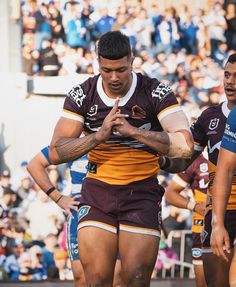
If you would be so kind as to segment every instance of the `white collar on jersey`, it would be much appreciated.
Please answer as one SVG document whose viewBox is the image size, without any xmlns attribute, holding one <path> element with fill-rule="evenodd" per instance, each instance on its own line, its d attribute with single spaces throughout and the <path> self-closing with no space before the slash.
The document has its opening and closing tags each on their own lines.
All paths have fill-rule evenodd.
<svg viewBox="0 0 236 287">
<path fill-rule="evenodd" d="M 103 88 L 102 83 L 102 79 L 100 75 L 97 82 L 97 90 L 99 95 L 101 99 L 104 103 L 106 105 L 109 107 L 113 107 L 115 103 L 115 99 L 113 99 L 107 96 Z M 126 95 L 120 99 L 119 106 L 123 106 L 126 104 L 133 94 L 135 90 L 137 83 L 137 76 L 135 72 L 132 72 L 132 83 L 130 88 Z"/>
<path fill-rule="evenodd" d="M 226 102 L 223 102 L 222 107 L 222 111 L 226 118 L 228 118 L 228 116 L 230 112 L 230 110 L 227 106 L 227 102 L 228 104 L 227 100 Z"/>
</svg>

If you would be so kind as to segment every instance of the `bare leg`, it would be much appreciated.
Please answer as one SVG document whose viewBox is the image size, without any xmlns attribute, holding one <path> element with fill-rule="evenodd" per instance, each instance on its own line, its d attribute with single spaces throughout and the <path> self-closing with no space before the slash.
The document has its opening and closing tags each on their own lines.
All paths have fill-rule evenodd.
<svg viewBox="0 0 236 287">
<path fill-rule="evenodd" d="M 234 247 L 234 255 L 231 263 L 230 270 L 229 280 L 230 282 L 230 287 L 236 287 L 236 244 Z"/>
<path fill-rule="evenodd" d="M 195 278 L 196 284 L 197 287 L 207 287 L 204 274 L 203 265 L 194 265 Z"/>
<path fill-rule="evenodd" d="M 71 261 L 71 266 L 74 278 L 74 286 L 77 287 L 84 287 L 86 286 L 84 272 L 80 260 L 75 260 Z"/>
<path fill-rule="evenodd" d="M 121 275 L 121 260 L 116 260 L 116 262 L 114 274 L 113 287 L 120 287 L 122 286 Z"/>
<path fill-rule="evenodd" d="M 228 254 L 229 261 L 227 262 L 212 253 L 203 253 L 203 261 L 204 271 L 206 282 L 208 287 L 220 287 L 218 286 L 230 287 L 229 282 L 229 274 L 230 266 L 233 254 L 233 250 L 231 250 L 231 254 Z"/>
<path fill-rule="evenodd" d="M 150 282 L 152 273 L 156 260 L 158 251 L 159 243 L 159 237 L 152 235 L 142 234 L 123 231 L 120 231 L 119 238 L 119 250 L 121 257 L 122 280 L 123 286 L 136 287 L 146 287 L 150 286 Z"/>
<path fill-rule="evenodd" d="M 79 249 L 80 259 L 84 270 L 86 282 L 88 286 L 99 286 L 108 287 L 112 286 L 116 259 L 117 253 L 117 235 L 109 231 L 96 227 L 89 226 L 79 229 L 78 233 Z"/>
</svg>

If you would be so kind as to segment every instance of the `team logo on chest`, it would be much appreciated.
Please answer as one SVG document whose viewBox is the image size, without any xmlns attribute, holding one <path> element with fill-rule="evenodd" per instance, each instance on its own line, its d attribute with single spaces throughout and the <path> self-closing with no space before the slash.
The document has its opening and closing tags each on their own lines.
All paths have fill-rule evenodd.
<svg viewBox="0 0 236 287">
<path fill-rule="evenodd" d="M 219 122 L 219 118 L 214 118 L 213 120 L 212 118 L 209 124 L 209 129 L 212 130 L 216 129 L 218 126 Z"/>
<path fill-rule="evenodd" d="M 146 113 L 142 108 L 137 105 L 136 105 L 132 107 L 132 118 L 139 119 L 145 119 L 146 117 Z"/>
<path fill-rule="evenodd" d="M 208 164 L 207 163 L 204 163 L 200 164 L 200 170 L 203 174 L 204 173 L 208 171 Z"/>
<path fill-rule="evenodd" d="M 86 114 L 89 116 L 93 116 L 97 114 L 98 106 L 99 105 L 92 105 L 94 106 L 90 107 L 90 109 L 88 113 Z"/>
</svg>

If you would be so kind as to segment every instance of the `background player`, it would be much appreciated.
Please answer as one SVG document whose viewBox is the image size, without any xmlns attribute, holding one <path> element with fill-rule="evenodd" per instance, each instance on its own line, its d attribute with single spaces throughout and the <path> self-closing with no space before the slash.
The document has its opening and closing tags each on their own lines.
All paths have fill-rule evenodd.
<svg viewBox="0 0 236 287">
<path fill-rule="evenodd" d="M 214 287 L 222 286 L 227 287 L 229 286 L 229 272 L 232 259 L 232 252 L 227 254 L 228 259 L 227 263 L 215 255 L 212 251 L 210 245 L 212 213 L 212 188 L 216 170 L 217 160 L 222 137 L 224 133 L 226 121 L 231 109 L 235 108 L 236 102 L 236 82 L 235 78 L 236 72 L 236 54 L 232 54 L 227 61 L 224 70 L 224 86 L 225 94 L 227 98 L 227 102 L 224 102 L 219 105 L 210 107 L 204 110 L 196 122 L 192 125 L 191 129 L 194 140 L 194 153 L 190 160 L 180 159 L 174 159 L 164 158 L 164 162 L 162 169 L 172 172 L 179 172 L 184 170 L 201 154 L 205 147 L 207 147 L 210 178 L 207 196 L 207 210 L 204 221 L 205 223 L 202 235 L 203 247 L 203 262 L 204 270 L 207 286 Z M 234 212 L 236 208 L 235 201 L 236 186 L 233 180 L 232 191 L 227 205 L 226 222 L 235 222 L 235 214 Z M 229 234 L 231 243 L 230 248 L 233 249 L 234 235 L 232 238 L 232 225 L 227 225 L 226 228 Z"/>
<path fill-rule="evenodd" d="M 86 286 L 85 281 L 83 269 L 79 258 L 78 249 L 77 229 L 78 225 L 78 219 L 77 212 L 81 194 L 80 193 L 82 181 L 86 175 L 87 171 L 86 167 L 88 160 L 86 155 L 81 158 L 72 162 L 69 162 L 69 166 L 71 179 L 71 196 L 67 196 L 63 195 L 57 190 L 53 188 L 54 197 L 57 193 L 59 199 L 56 203 L 68 213 L 67 221 L 67 234 L 66 238 L 67 244 L 67 249 L 71 263 L 72 272 L 74 277 L 75 287 L 81 287 Z M 47 168 L 50 164 L 49 156 L 48 155 L 49 151 L 49 147 L 45 147 L 42 151 L 35 156 L 29 163 L 27 168 L 29 172 L 34 179 L 37 184 L 44 190 L 45 183 L 52 187 L 52 183 L 51 183 L 47 173 Z M 50 190 L 47 194 L 51 199 L 55 201 L 51 196 Z"/>
<path fill-rule="evenodd" d="M 87 172 L 87 167 L 88 161 L 87 154 L 79 159 L 68 163 L 69 168 L 70 172 L 71 182 L 71 193 L 70 197 L 63 195 L 57 203 L 60 207 L 66 211 L 68 215 L 67 220 L 67 249 L 71 263 L 72 270 L 74 278 L 75 287 L 81 287 L 86 286 L 84 274 L 82 266 L 80 261 L 78 249 L 78 240 L 77 236 L 78 220 L 78 214 L 77 216 L 78 207 L 77 207 L 80 200 L 81 194 L 81 188 L 82 182 Z M 49 147 L 45 147 L 42 151 L 35 156 L 29 163 L 27 168 L 29 172 L 32 176 L 37 184 L 42 188 L 44 188 L 45 184 L 48 185 L 52 184 L 49 180 L 46 169 L 50 165 L 49 156 L 48 158 L 49 151 Z M 120 265 L 120 260 L 117 260 L 115 268 L 115 272 L 114 277 L 113 286 L 116 287 L 120 286 L 121 282 L 120 273 L 121 266 Z M 50 197 L 50 193 L 48 196 Z"/>
<path fill-rule="evenodd" d="M 180 208 L 185 208 L 190 210 L 194 212 L 192 218 L 192 255 L 195 275 L 197 287 L 206 287 L 205 277 L 203 269 L 202 254 L 201 233 L 203 230 L 204 220 L 206 201 L 206 196 L 209 179 L 208 163 L 206 158 L 201 154 L 186 170 L 186 171 L 175 175 L 167 186 L 165 194 L 166 201 L 170 204 Z M 190 187 L 193 193 L 194 199 L 194 203 L 179 193 L 189 187 Z"/>
<path fill-rule="evenodd" d="M 234 188 L 234 185 L 236 181 L 236 106 L 230 113 L 226 123 L 226 127 L 222 141 L 217 164 L 217 168 L 213 188 L 213 194 L 212 198 L 213 204 L 212 227 L 211 242 L 211 246 L 214 253 L 228 262 L 228 258 L 224 252 L 231 253 L 232 239 L 234 237 L 234 249 L 232 262 L 230 268 L 230 272 L 229 279 L 231 287 L 236 287 L 236 223 L 235 225 L 236 213 L 235 209 L 226 212 L 226 219 L 227 217 L 227 213 L 232 213 L 232 217 L 235 220 L 228 223 L 227 218 L 224 222 L 225 216 L 225 212 L 230 195 L 232 194 L 234 201 L 234 205 L 236 205 L 236 196 Z M 233 76 L 236 82 L 236 72 Z M 228 229 L 231 232 L 230 237 Z"/>
</svg>

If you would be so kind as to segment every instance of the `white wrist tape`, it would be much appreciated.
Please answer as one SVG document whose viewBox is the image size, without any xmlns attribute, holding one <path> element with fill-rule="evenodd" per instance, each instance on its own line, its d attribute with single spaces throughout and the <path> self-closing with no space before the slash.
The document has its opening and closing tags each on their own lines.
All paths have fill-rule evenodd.
<svg viewBox="0 0 236 287">
<path fill-rule="evenodd" d="M 169 151 L 167 155 L 168 157 L 177 158 L 187 158 L 191 157 L 191 153 L 192 153 L 191 149 L 188 145 L 184 136 L 183 133 L 179 132 L 174 132 L 176 133 L 168 133 L 170 144 Z"/>
<path fill-rule="evenodd" d="M 191 211 L 195 211 L 194 210 L 196 203 L 191 201 L 188 201 L 187 205 L 187 209 Z"/>
</svg>

